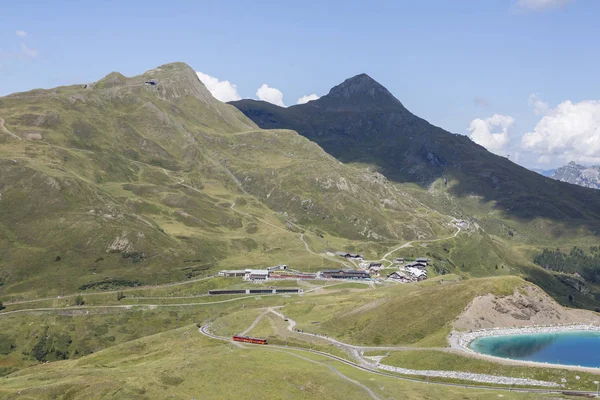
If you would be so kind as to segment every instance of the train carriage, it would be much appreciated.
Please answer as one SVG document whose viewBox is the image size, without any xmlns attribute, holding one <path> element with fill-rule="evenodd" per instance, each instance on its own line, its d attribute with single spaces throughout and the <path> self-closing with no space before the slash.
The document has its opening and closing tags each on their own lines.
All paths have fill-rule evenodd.
<svg viewBox="0 0 600 400">
<path fill-rule="evenodd" d="M 258 344 L 264 345 L 268 344 L 266 339 L 256 338 L 241 336 L 233 336 L 233 340 L 235 341 L 247 343 Z"/>
</svg>

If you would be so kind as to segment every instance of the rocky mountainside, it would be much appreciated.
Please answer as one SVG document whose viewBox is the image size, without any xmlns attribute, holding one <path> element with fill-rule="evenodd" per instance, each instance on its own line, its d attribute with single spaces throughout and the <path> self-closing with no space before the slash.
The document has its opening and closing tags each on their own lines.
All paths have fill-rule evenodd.
<svg viewBox="0 0 600 400">
<path fill-rule="evenodd" d="M 553 179 L 589 188 L 600 189 L 600 166 L 590 166 L 588 167 L 580 165 L 574 162 L 570 162 L 570 163 L 555 170 L 551 177 Z"/>
<path fill-rule="evenodd" d="M 425 188 L 439 187 L 458 202 L 450 212 L 472 214 L 477 213 L 484 219 L 493 214 L 516 223 L 530 222 L 537 219 L 559 221 L 564 225 L 575 227 L 587 226 L 595 232 L 600 223 L 600 193 L 554 181 L 519 166 L 505 158 L 492 154 L 463 135 L 452 134 L 427 122 L 411 113 L 385 88 L 367 75 L 361 74 L 345 81 L 317 100 L 285 108 L 259 101 L 243 100 L 231 103 L 262 128 L 292 129 L 320 145 L 326 151 L 343 162 L 372 165 L 394 183 L 415 183 Z M 479 198 L 478 204 L 473 204 L 472 198 Z"/>
<path fill-rule="evenodd" d="M 322 247 L 329 241 L 340 247 L 364 240 L 365 246 L 452 234 L 448 218 L 430 209 L 409 194 L 391 185 L 381 174 L 340 163 L 314 143 L 290 130 L 264 131 L 235 108 L 215 100 L 188 65 L 177 63 L 162 66 L 130 79 L 114 72 L 93 84 L 19 93 L 0 98 L 0 116 L 5 126 L 0 135 L 0 293 L 20 293 L 43 290 L 51 294 L 82 288 L 106 288 L 180 280 L 205 275 L 216 269 L 285 263 L 303 270 L 328 264 L 328 260 L 308 251 L 302 239 Z"/>
</svg>

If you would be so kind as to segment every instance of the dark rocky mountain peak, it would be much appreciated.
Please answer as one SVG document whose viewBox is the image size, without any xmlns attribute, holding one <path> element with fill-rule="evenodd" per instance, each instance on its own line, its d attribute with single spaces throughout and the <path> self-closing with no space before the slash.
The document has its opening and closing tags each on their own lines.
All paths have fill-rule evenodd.
<svg viewBox="0 0 600 400">
<path fill-rule="evenodd" d="M 332 88 L 329 93 L 318 100 L 310 103 L 313 106 L 332 110 L 345 111 L 393 110 L 400 111 L 405 111 L 402 103 L 391 94 L 387 89 L 365 73 L 362 73 L 346 80 L 340 84 Z"/>
<path fill-rule="evenodd" d="M 351 96 L 358 94 L 365 94 L 374 95 L 375 92 L 382 89 L 386 91 L 384 87 L 365 73 L 363 73 L 347 79 L 343 82 L 330 90 L 329 95 L 333 97 L 343 97 L 348 98 Z"/>
</svg>

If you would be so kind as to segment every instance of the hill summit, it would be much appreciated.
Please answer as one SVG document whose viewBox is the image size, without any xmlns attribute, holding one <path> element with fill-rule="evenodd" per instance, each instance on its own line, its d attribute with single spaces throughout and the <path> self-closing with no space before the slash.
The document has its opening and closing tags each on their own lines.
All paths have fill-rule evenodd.
<svg viewBox="0 0 600 400">
<path fill-rule="evenodd" d="M 397 99 L 384 87 L 368 75 L 363 73 L 348 79 L 331 89 L 327 95 L 310 104 L 314 107 L 321 107 L 328 110 L 361 111 L 383 109 L 400 112 L 405 110 L 401 102 Z"/>
</svg>

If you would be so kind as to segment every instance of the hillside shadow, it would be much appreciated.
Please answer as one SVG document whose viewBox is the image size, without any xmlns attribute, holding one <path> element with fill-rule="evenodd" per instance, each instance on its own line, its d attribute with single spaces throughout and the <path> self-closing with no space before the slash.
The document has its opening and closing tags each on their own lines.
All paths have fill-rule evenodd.
<svg viewBox="0 0 600 400">
<path fill-rule="evenodd" d="M 519 166 L 506 158 L 492 154 L 463 135 L 451 134 L 404 110 L 395 113 L 326 111 L 310 104 L 283 108 L 262 102 L 244 100 L 232 103 L 263 129 L 292 129 L 319 145 L 329 154 L 344 163 L 363 163 L 373 165 L 392 182 L 413 183 L 425 188 L 437 180 L 451 182 L 447 190 L 455 197 L 464 199 L 476 196 L 484 203 L 493 202 L 498 210 L 506 217 L 528 222 L 537 218 L 544 218 L 560 223 L 565 227 L 575 229 L 585 227 L 595 234 L 600 231 L 600 191 L 556 181 Z"/>
</svg>

